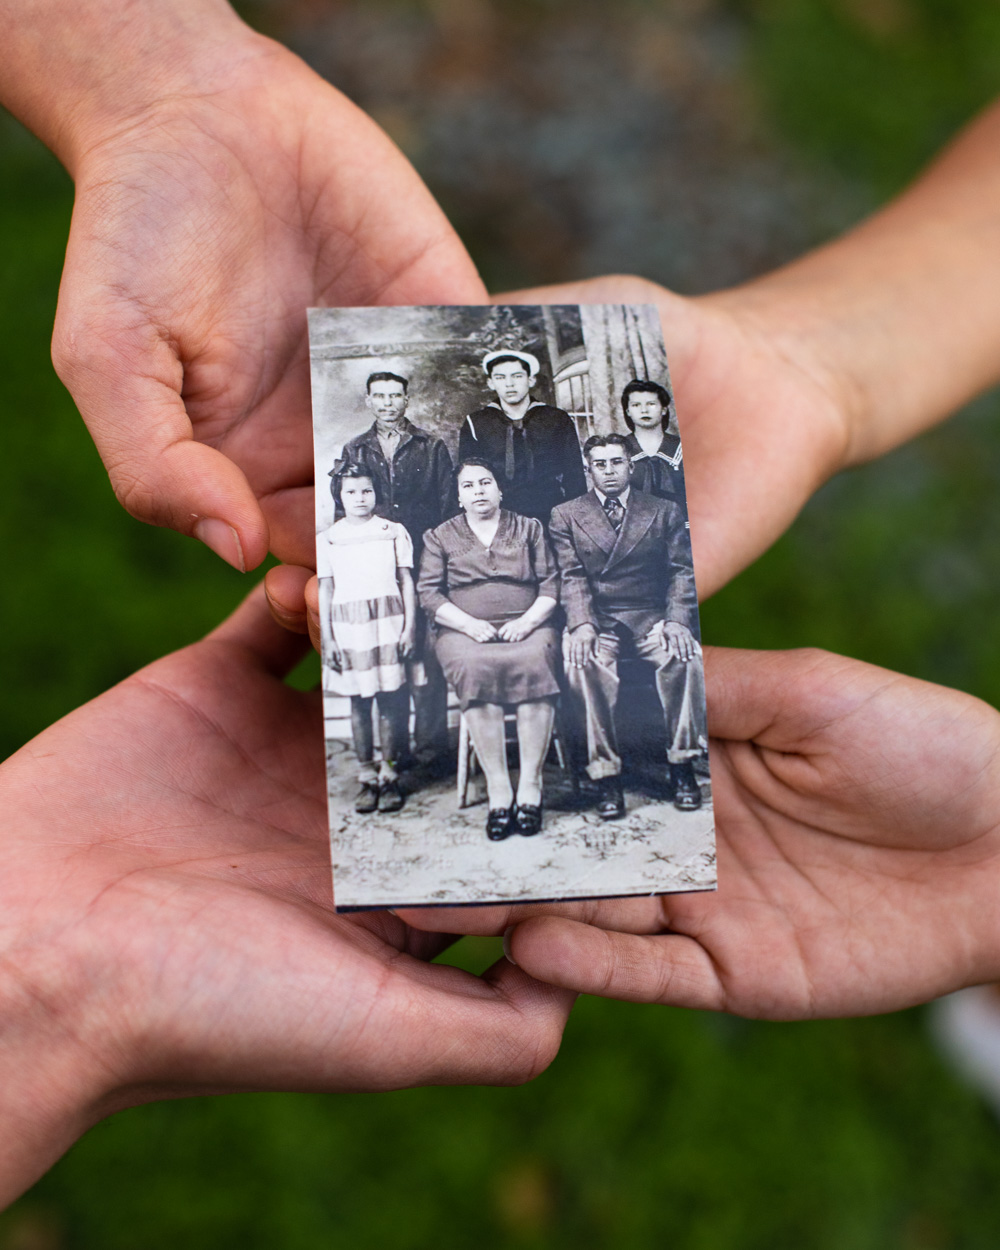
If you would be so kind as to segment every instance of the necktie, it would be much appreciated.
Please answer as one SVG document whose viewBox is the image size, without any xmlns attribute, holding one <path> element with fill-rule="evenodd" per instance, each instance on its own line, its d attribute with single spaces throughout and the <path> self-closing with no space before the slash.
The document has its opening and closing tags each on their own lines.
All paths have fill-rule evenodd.
<svg viewBox="0 0 1000 1250">
<path fill-rule="evenodd" d="M 504 470 L 508 483 L 513 483 L 515 479 L 527 466 L 521 463 L 526 445 L 526 436 L 523 422 L 508 419 L 506 434 L 505 457 Z"/>
<path fill-rule="evenodd" d="M 609 520 L 616 533 L 620 531 L 624 515 L 624 508 L 618 499 L 610 496 L 604 500 L 604 509 Z"/>
</svg>

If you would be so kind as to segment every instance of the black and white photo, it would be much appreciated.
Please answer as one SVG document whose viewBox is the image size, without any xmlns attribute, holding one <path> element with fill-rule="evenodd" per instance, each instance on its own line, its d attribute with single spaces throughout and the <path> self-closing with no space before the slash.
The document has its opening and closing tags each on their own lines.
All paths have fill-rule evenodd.
<svg viewBox="0 0 1000 1250">
<path fill-rule="evenodd" d="M 684 491 L 682 454 L 658 314 L 646 305 L 313 309 L 310 314 L 324 712 L 335 899 L 338 909 L 590 898 L 715 888 L 715 855 L 701 645 Z"/>
</svg>

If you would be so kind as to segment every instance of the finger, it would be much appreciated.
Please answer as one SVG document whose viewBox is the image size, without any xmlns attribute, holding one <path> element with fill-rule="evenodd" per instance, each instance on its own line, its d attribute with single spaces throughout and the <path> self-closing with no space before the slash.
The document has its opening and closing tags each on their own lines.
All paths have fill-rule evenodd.
<svg viewBox="0 0 1000 1250">
<path fill-rule="evenodd" d="M 580 992 L 624 1000 L 664 1004 L 704 1010 L 723 1010 L 726 999 L 717 969 L 704 949 L 692 938 L 679 935 L 644 936 L 608 931 L 559 917 L 539 917 L 520 924 L 508 935 L 507 945 L 515 964 L 540 980 Z"/>
<path fill-rule="evenodd" d="M 611 930 L 634 933 L 653 933 L 662 931 L 664 925 L 663 898 L 643 896 L 635 898 L 581 900 L 577 902 L 505 904 L 490 906 L 439 907 L 408 909 L 396 909 L 396 914 L 411 928 L 440 933 L 445 932 L 463 935 L 500 936 L 511 926 L 539 916 L 560 916 Z"/>
<path fill-rule="evenodd" d="M 280 565 L 269 570 L 264 580 L 265 591 L 269 607 L 274 618 L 283 628 L 303 634 L 308 632 L 308 614 L 306 598 L 306 586 L 314 575 L 310 569 L 289 565 Z"/>
<path fill-rule="evenodd" d="M 352 914 L 343 918 L 349 923 L 364 928 L 373 933 L 384 943 L 423 962 L 429 962 L 459 941 L 462 935 L 451 932 L 439 932 L 432 928 L 420 929 L 409 926 L 401 916 L 387 909 Z"/>
<path fill-rule="evenodd" d="M 459 935 L 500 936 L 512 922 L 511 916 L 518 914 L 518 905 L 502 905 L 492 906 L 413 908 L 400 908 L 394 909 L 397 916 L 413 929 L 431 932 L 445 932 Z"/>
<path fill-rule="evenodd" d="M 451 967 L 421 964 L 428 986 L 415 1021 L 411 1004 L 400 1024 L 400 1033 L 406 1031 L 411 1052 L 408 1066 L 415 1069 L 410 1084 L 467 1084 L 516 1085 L 533 1079 L 546 1069 L 557 1053 L 576 993 L 540 982 L 503 958 L 479 978 Z"/>
<path fill-rule="evenodd" d="M 313 976 L 313 1000 L 317 1005 L 304 1035 L 296 1040 L 300 1048 L 293 1087 L 383 1089 L 432 1084 L 516 1085 L 535 1078 L 556 1056 L 575 993 L 539 982 L 503 959 L 479 977 L 451 966 L 430 964 L 402 953 L 389 964 L 370 965 L 351 981 L 352 1000 L 367 1004 L 356 1030 L 349 1025 L 350 1037 L 344 1035 L 342 985 L 324 985 L 322 976 Z M 339 1032 L 346 1044 L 339 1052 L 330 1042 Z M 287 1066 L 287 1055 L 276 1056 Z"/>
<path fill-rule="evenodd" d="M 519 303 L 535 304 L 620 303 L 656 303 L 667 294 L 661 286 L 646 279 L 631 275 L 608 275 L 595 278 L 531 288 L 491 295 L 491 301 L 498 304 Z"/>
<path fill-rule="evenodd" d="M 857 708 L 859 702 L 890 682 L 900 681 L 897 675 L 873 666 L 815 649 L 775 652 L 706 647 L 704 651 L 709 727 L 712 737 L 741 741 L 752 741 L 772 749 L 788 751 L 798 749 L 806 738 Z"/>
<path fill-rule="evenodd" d="M 155 1028 L 156 1043 L 142 1048 L 128 1079 L 216 1089 L 383 1090 L 416 1085 L 466 1083 L 508 1085 L 527 1081 L 543 1070 L 556 1054 L 575 994 L 537 981 L 503 959 L 480 978 L 451 966 L 430 964 L 386 946 L 375 931 L 314 915 L 308 931 L 269 926 L 270 904 L 266 903 L 257 926 L 249 925 L 239 944 L 234 978 L 228 993 L 220 996 L 217 975 L 220 952 L 228 953 L 226 941 L 197 944 L 214 971 L 192 992 L 189 970 L 181 972 L 185 1021 L 178 1021 L 176 1006 L 162 1006 L 174 1028 Z M 229 917 L 218 916 L 216 923 L 228 932 Z M 176 998 L 156 999 L 157 1007 Z M 181 933 L 181 944 L 194 939 Z"/>
<path fill-rule="evenodd" d="M 308 630 L 311 643 L 316 651 L 322 653 L 322 645 L 319 606 L 319 578 L 314 576 L 306 583 L 305 592 Z"/>
<path fill-rule="evenodd" d="M 267 554 L 269 533 L 266 520 L 243 472 L 222 453 L 196 439 L 181 394 L 184 368 L 164 336 L 149 324 L 128 325 L 118 311 L 102 320 L 93 307 L 75 310 L 72 293 L 62 292 L 53 343 L 53 360 L 56 370 L 74 398 L 107 469 L 116 496 L 130 514 L 150 524 L 169 527 L 195 537 L 240 571 L 255 568 Z"/>
<path fill-rule="evenodd" d="M 258 584 L 234 612 L 206 637 L 205 642 L 220 643 L 249 650 L 264 669 L 277 677 L 284 677 L 302 658 L 309 648 L 305 639 L 278 624 L 271 614 L 263 584 Z"/>
</svg>

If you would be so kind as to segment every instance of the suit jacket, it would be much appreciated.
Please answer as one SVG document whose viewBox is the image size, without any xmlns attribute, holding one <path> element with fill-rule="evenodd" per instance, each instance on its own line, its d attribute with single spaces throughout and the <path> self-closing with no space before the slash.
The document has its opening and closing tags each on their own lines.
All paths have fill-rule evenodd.
<svg viewBox="0 0 1000 1250">
<path fill-rule="evenodd" d="M 561 598 L 569 630 L 588 622 L 600 631 L 626 631 L 634 638 L 642 637 L 661 619 L 684 624 L 698 637 L 697 604 L 689 540 L 683 512 L 676 503 L 644 493 L 632 486 L 622 525 L 617 535 L 594 491 L 556 507 L 551 514 L 549 532 L 562 580 Z"/>
<path fill-rule="evenodd" d="M 536 402 L 531 404 L 521 422 L 513 424 L 498 404 L 490 404 L 469 414 L 462 423 L 459 439 L 459 460 L 469 455 L 479 455 L 490 461 L 499 475 L 505 508 L 523 515 L 534 516 L 545 524 L 554 505 L 583 494 L 587 488 L 581 452 L 575 424 L 570 416 L 561 408 Z M 506 474 L 509 436 L 514 462 L 514 476 Z"/>
<path fill-rule="evenodd" d="M 390 466 L 382 450 L 375 425 L 345 444 L 341 458 L 329 475 L 335 478 L 347 462 L 361 465 L 369 472 L 375 482 L 379 498 L 376 514 L 403 524 L 413 541 L 415 562 L 419 559 L 424 533 L 440 524 L 457 509 L 450 454 L 443 441 L 404 419 L 401 425 L 402 434 Z"/>
</svg>

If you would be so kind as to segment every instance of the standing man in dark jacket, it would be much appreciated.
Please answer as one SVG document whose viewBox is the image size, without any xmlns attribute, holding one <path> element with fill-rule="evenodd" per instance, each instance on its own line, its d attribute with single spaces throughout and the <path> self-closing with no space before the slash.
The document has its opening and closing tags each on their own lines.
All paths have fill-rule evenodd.
<svg viewBox="0 0 1000 1250">
<path fill-rule="evenodd" d="M 347 462 L 363 466 L 373 479 L 378 497 L 377 515 L 402 523 L 413 541 L 415 569 L 422 551 L 424 533 L 446 519 L 455 510 L 452 459 L 443 441 L 411 423 L 405 416 L 408 403 L 408 378 L 384 371 L 372 373 L 367 380 L 365 403 L 376 419 L 370 428 L 345 444 L 341 458 L 331 472 L 334 491 L 338 474 Z M 431 764 L 445 756 L 448 749 L 447 724 L 447 685 L 431 649 L 426 643 L 426 621 L 418 611 L 416 643 L 411 666 L 416 677 L 411 682 L 415 715 L 415 748 L 419 762 Z"/>
<path fill-rule="evenodd" d="M 487 352 L 482 363 L 489 387 L 498 399 L 468 415 L 462 425 L 459 442 L 459 459 L 473 455 L 485 457 L 494 467 L 499 477 L 505 509 L 536 518 L 547 526 L 552 508 L 585 493 L 587 487 L 576 428 L 572 419 L 563 409 L 532 400 L 530 391 L 539 371 L 539 362 L 533 354 L 516 350 Z"/>
<path fill-rule="evenodd" d="M 558 506 L 552 513 L 549 533 L 561 573 L 561 601 L 567 621 L 564 642 L 568 703 L 586 737 L 589 775 L 599 786 L 596 810 L 603 819 L 617 819 L 626 813 L 615 714 L 619 688 L 619 658 L 638 659 L 652 665 L 666 729 L 668 777 L 674 791 L 674 806 L 683 811 L 697 810 L 703 801 L 692 763 L 707 753 L 702 657 L 697 635 L 697 606 L 692 563 L 683 512 L 676 503 L 639 491 L 630 483 L 631 467 L 626 435 L 593 435 L 583 447 L 594 488 L 585 495 Z"/>
</svg>

